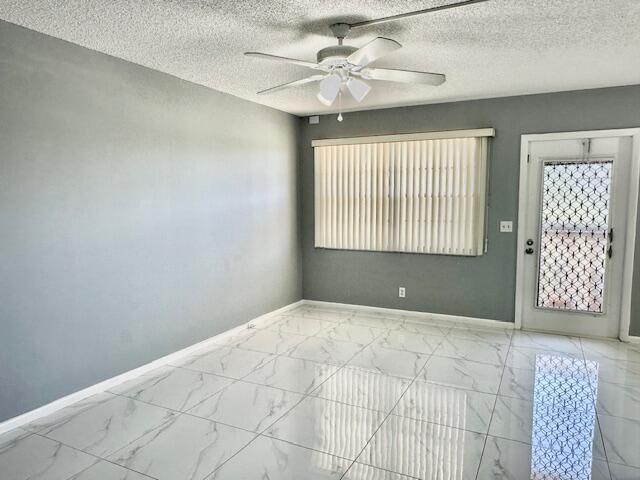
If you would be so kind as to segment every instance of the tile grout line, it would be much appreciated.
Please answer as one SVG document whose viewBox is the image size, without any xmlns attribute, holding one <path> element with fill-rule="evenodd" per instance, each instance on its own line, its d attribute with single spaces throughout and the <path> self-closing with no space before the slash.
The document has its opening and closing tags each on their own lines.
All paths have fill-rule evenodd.
<svg viewBox="0 0 640 480">
<path fill-rule="evenodd" d="M 44 427 L 36 431 L 31 431 L 24 429 L 33 435 L 36 435 L 58 443 L 74 450 L 108 462 L 138 473 L 154 478 L 146 474 L 130 468 L 118 464 L 105 457 L 113 455 L 127 447 L 147 434 L 156 430 L 171 422 L 171 417 L 133 439 L 122 446 L 102 456 L 87 451 L 80 448 L 74 447 L 59 440 L 42 433 L 48 427 Z M 178 414 L 172 418 L 177 418 L 182 413 L 175 410 L 150 404 L 140 401 L 140 402 Z M 77 413 L 82 413 L 110 400 L 110 398 Z M 50 427 L 52 429 L 58 428 L 61 425 L 66 421 L 61 420 Z M 124 397 L 120 395 L 109 392 L 103 392 L 116 397 L 125 398 L 129 399 L 129 397 Z"/>
<path fill-rule="evenodd" d="M 233 348 L 237 348 L 243 350 L 293 358 L 299 358 L 288 355 L 288 353 L 306 340 L 311 337 L 329 340 L 340 343 L 359 343 L 351 340 L 341 340 L 318 336 L 323 330 L 311 335 L 285 331 L 271 330 L 268 326 L 258 330 L 267 330 L 276 333 L 295 336 L 305 336 L 306 338 L 283 353 L 278 353 L 262 351 L 239 346 L 236 344 L 224 345 Z M 439 324 L 428 325 L 440 330 L 440 334 L 423 334 L 434 337 L 442 337 L 441 340 L 446 339 L 457 327 L 445 327 Z M 327 327 L 327 330 L 348 324 L 346 322 L 357 314 L 353 314 L 352 317 L 348 317 L 338 322 L 334 322 L 330 320 L 315 318 L 313 319 L 334 323 L 331 327 Z M 399 329 L 393 328 L 350 323 L 347 325 L 352 325 L 367 328 L 382 330 L 389 333 Z M 433 349 L 432 353 L 414 352 L 410 350 L 391 347 L 381 346 L 383 348 L 398 351 L 408 351 L 425 355 L 432 355 L 442 342 L 440 341 L 437 346 Z M 477 342 L 494 346 L 504 346 L 509 344 L 491 342 L 491 341 L 479 339 Z M 412 324 L 417 322 L 410 321 L 406 319 L 398 320 L 388 317 L 386 317 L 397 323 L 403 324 L 408 323 Z M 369 346 L 384 333 L 380 333 L 373 341 L 366 344 L 359 344 L 364 346 L 360 351 Z M 491 365 L 497 365 L 494 363 L 478 361 L 476 362 Z M 438 355 L 448 358 L 452 358 L 456 359 L 458 357 L 449 357 L 445 355 Z M 326 363 L 316 360 L 308 360 L 318 363 Z M 472 342 L 476 340 L 470 339 L 461 339 Z M 418 325 L 427 325 L 423 322 L 419 322 Z M 446 328 L 446 333 L 442 330 Z M 420 335 L 418 332 L 414 334 Z"/>
<path fill-rule="evenodd" d="M 210 418 L 194 414 L 189 411 L 185 411 L 177 410 L 171 408 L 158 405 L 142 400 L 136 399 L 132 399 L 134 400 L 147 405 L 156 407 L 166 409 L 176 414 L 173 418 L 177 420 L 178 417 L 185 415 L 189 417 L 205 420 L 209 422 L 220 424 L 229 427 L 236 429 L 242 430 L 249 433 L 256 434 L 260 434 L 264 429 L 259 432 L 235 425 L 227 423 L 223 421 L 219 420 L 214 420 Z M 138 440 L 143 436 L 155 430 L 159 427 L 172 420 L 168 420 L 168 421 L 154 428 L 153 429 L 125 445 L 126 446 Z M 123 395 L 117 394 L 112 394 L 124 398 L 131 399 L 131 397 L 127 397 Z M 269 388 L 276 388 L 264 385 L 256 384 L 251 385 L 261 386 Z M 218 393 L 220 393 L 227 388 L 231 386 L 231 385 L 222 389 L 212 396 L 214 396 Z M 284 392 L 289 393 L 297 393 L 281 389 L 277 389 Z M 280 417 L 278 417 L 278 421 L 283 416 L 291 410 L 289 409 Z M 113 452 L 114 453 L 120 451 L 123 447 L 122 447 Z M 296 404 L 290 408 L 294 408 L 300 402 L 296 402 Z M 41 435 L 56 441 L 58 441 L 45 435 Z M 265 428 L 265 429 L 272 425 L 271 424 Z M 302 401 L 303 399 L 299 400 Z"/>
<path fill-rule="evenodd" d="M 368 445 L 375 435 L 385 422 L 393 413 L 398 404 L 412 385 L 414 384 L 420 374 L 426 367 L 426 366 L 433 356 L 437 349 L 441 346 L 443 342 L 453 331 L 455 327 L 448 327 L 446 331 L 443 330 L 445 327 L 441 325 L 433 325 L 435 328 L 440 330 L 441 334 L 439 337 L 441 337 L 438 343 L 432 350 L 430 354 L 419 353 L 428 357 L 425 363 L 420 369 L 416 375 L 410 380 L 407 386 L 394 404 L 393 406 L 378 427 L 373 433 L 363 448 L 358 454 L 349 466 L 341 478 L 343 478 L 351 467 L 357 462 L 357 460 Z M 367 328 L 379 328 L 386 331 L 388 333 L 397 329 L 387 328 L 373 327 L 369 325 L 357 325 Z M 385 333 L 380 333 L 377 337 L 364 347 L 360 351 L 360 352 L 372 344 L 381 337 Z M 332 376 L 336 374 L 342 368 L 348 364 L 348 361 L 339 368 Z M 487 341 L 481 341 L 481 343 L 485 344 L 495 345 L 495 343 Z M 404 351 L 408 351 L 405 349 L 397 349 L 390 347 L 391 350 Z M 312 397 L 312 393 L 319 389 L 320 385 L 319 387 L 313 390 L 308 394 Z M 513 336 L 510 337 L 509 347 L 510 347 Z M 503 364 L 502 376 L 504 373 L 505 364 Z M 379 411 L 371 409 L 365 408 L 367 410 L 379 412 Z M 400 322 L 402 323 L 406 323 L 406 318 Z M 461 388 L 464 390 L 476 391 L 474 390 Z M 426 382 L 431 384 L 438 385 L 437 384 L 430 382 Z M 437 425 L 439 423 L 431 422 L 426 423 L 433 423 Z M 363 408 L 365 407 L 353 406 L 359 408 Z M 423 421 L 418 419 L 413 419 L 417 421 Z M 487 434 L 485 434 L 485 444 L 486 440 Z M 386 375 L 380 372 L 375 372 L 384 375 Z M 344 321 L 339 324 L 344 325 Z M 335 403 L 344 403 L 338 401 Z M 349 361 L 356 356 L 354 355 Z M 497 392 L 495 395 L 497 399 Z M 495 399 L 494 401 L 494 408 L 495 406 Z M 490 365 L 496 365 L 494 364 L 487 364 Z M 411 418 L 409 417 L 402 417 L 405 418 Z M 335 326 L 330 328 L 336 328 Z M 443 358 L 449 358 L 448 356 Z M 398 473 L 397 471 L 392 473 Z M 483 362 L 477 362 L 480 363 L 485 363 Z M 508 355 L 509 350 L 507 350 Z"/>
<path fill-rule="evenodd" d="M 227 426 L 241 429 L 250 433 L 255 434 L 254 438 L 204 477 L 202 478 L 205 480 L 213 474 L 217 470 L 228 462 L 246 448 L 264 433 L 268 429 L 285 417 L 296 407 L 309 396 L 310 392 L 302 393 L 273 386 L 250 381 L 245 379 L 253 373 L 271 363 L 275 361 L 279 357 L 293 358 L 283 354 L 268 352 L 257 352 L 262 353 L 266 353 L 273 356 L 270 360 L 259 366 L 254 368 L 248 373 L 241 378 L 236 380 L 215 394 L 200 402 L 189 410 L 191 410 L 208 399 L 239 382 L 247 383 L 252 385 L 279 390 L 286 393 L 291 393 L 302 396 L 299 401 L 259 432 L 251 431 L 232 425 L 191 414 L 187 412 L 182 412 L 197 418 L 202 418 L 214 422 L 220 423 Z M 320 362 L 310 360 L 296 359 L 314 363 L 326 365 Z M 234 345 L 230 347 L 242 350 L 246 350 Z M 325 381 L 335 374 L 339 368 L 334 373 L 325 379 Z"/>
<path fill-rule="evenodd" d="M 236 428 L 255 435 L 253 439 L 249 442 L 236 453 L 238 453 L 255 440 L 260 435 L 252 431 L 249 431 L 240 427 L 226 424 L 222 422 L 218 422 L 181 411 L 170 408 L 157 405 L 138 399 L 133 399 L 127 396 L 109 391 L 106 391 L 108 394 L 119 397 L 137 401 L 155 407 L 164 409 L 177 414 L 174 418 L 175 419 L 183 415 L 187 415 L 191 417 L 198 418 L 213 422 L 222 424 L 229 427 Z M 134 472 L 139 473 L 155 480 L 159 480 L 155 477 L 152 477 L 144 473 L 138 471 L 118 464 L 104 457 L 73 447 L 41 433 L 32 431 L 30 433 L 59 443 L 67 447 L 91 456 Z M 123 450 L 149 433 L 153 432 L 167 424 L 172 420 L 170 419 L 156 426 L 122 446 L 109 453 L 108 456 L 111 456 Z M 230 377 L 223 377 L 233 381 L 226 387 L 219 390 L 212 395 L 208 396 L 207 399 L 210 398 L 223 390 L 236 383 L 240 379 L 234 379 Z M 245 377 L 249 375 L 259 368 L 275 360 L 275 354 L 274 357 L 264 364 L 251 370 Z M 195 370 L 184 369 L 200 373 L 208 373 Z M 175 368 L 183 368 L 178 366 L 168 365 Z M 94 464 L 81 471 L 83 472 L 95 464 Z M 206 476 L 202 478 L 206 479 L 212 472 L 211 472 Z M 225 347 L 225 345 L 220 345 L 221 349 Z M 69 477 L 70 478 L 77 474 L 77 473 Z"/>
<path fill-rule="evenodd" d="M 304 396 L 296 405 L 297 406 L 305 400 L 310 397 L 317 398 L 327 401 L 331 401 L 320 397 L 314 396 L 312 394 L 320 389 L 322 385 L 326 383 L 331 378 L 338 374 L 339 371 L 343 369 L 348 365 L 350 361 L 375 342 L 385 333 L 381 331 L 381 333 L 374 337 L 371 341 L 366 344 L 363 344 L 362 348 L 356 352 L 345 362 L 340 365 L 335 371 L 316 387 L 309 391 Z M 265 430 L 259 435 L 269 438 L 281 441 L 284 441 L 293 445 L 303 448 L 308 448 L 288 441 L 266 435 L 264 435 Z M 346 319 L 344 319 L 335 326 L 331 326 L 326 330 L 332 329 L 345 324 L 345 321 L 353 317 L 356 314 L 352 314 Z M 276 424 L 278 422 L 285 419 L 289 415 L 293 409 L 292 407 L 286 414 L 282 416 L 275 422 L 271 424 L 269 428 Z M 360 454 L 359 452 L 355 457 L 351 464 L 347 467 L 343 473 L 340 478 L 344 476 L 351 467 Z M 318 451 L 326 455 L 331 455 L 327 453 Z M 373 328 L 375 327 L 365 326 L 363 327 L 369 328 Z M 315 333 L 314 337 L 319 338 L 323 337 L 318 337 Z M 388 331 L 391 329 L 380 329 L 383 330 Z M 332 455 L 339 458 L 344 458 L 334 455 Z M 348 461 L 350 460 L 345 458 L 343 459 Z M 343 403 L 341 402 L 334 402 L 337 403 Z M 316 451 L 318 450 L 310 449 Z M 218 468 L 222 467 L 222 465 L 219 467 Z M 384 421 L 380 424 L 384 423 Z"/>
<path fill-rule="evenodd" d="M 600 439 L 602 440 L 602 446 L 608 473 L 610 479 L 613 479 L 610 466 L 608 457 L 607 448 L 604 442 L 604 436 L 602 433 L 602 428 L 601 428 L 599 415 L 597 409 L 597 393 L 598 385 L 596 384 L 595 386 L 590 384 L 590 388 L 593 399 L 594 405 L 595 417 L 596 423 L 596 427 L 600 435 Z M 584 349 L 583 339 L 579 336 L 580 344 L 583 360 L 583 367 L 588 375 L 587 366 L 587 362 L 586 355 Z M 594 433 L 594 440 L 595 438 L 595 431 Z M 593 443 L 592 445 L 592 451 L 593 449 Z"/>
<path fill-rule="evenodd" d="M 264 355 L 268 355 L 272 357 L 267 361 L 263 363 L 258 366 L 253 368 L 246 374 L 240 378 L 231 377 L 226 375 L 199 370 L 182 365 L 169 365 L 172 367 L 199 373 L 205 373 L 233 380 L 241 380 L 243 379 L 258 369 L 270 363 L 275 360 L 277 356 L 282 356 L 276 353 L 253 350 L 237 347 L 234 345 L 220 345 L 219 347 L 206 352 L 199 356 L 205 356 L 218 350 L 224 348 L 229 348 L 243 351 L 247 351 L 253 353 L 260 353 Z"/>
<path fill-rule="evenodd" d="M 290 440 L 283 439 L 275 437 L 262 433 L 257 435 L 257 437 L 266 439 L 284 443 L 297 447 L 304 450 L 307 450 L 331 457 L 334 457 L 343 460 L 347 462 L 352 462 L 352 460 L 348 458 L 335 454 L 328 453 L 324 451 L 311 447 L 301 445 Z M 217 470 L 221 467 L 217 467 L 216 470 Z"/>
<path fill-rule="evenodd" d="M 73 449 L 117 465 L 122 466 L 108 459 L 107 457 L 114 455 L 140 439 L 146 435 L 163 427 L 172 421 L 172 419 L 176 419 L 183 413 L 169 409 L 165 409 L 178 414 L 174 417 L 170 418 L 151 428 L 120 447 L 117 448 L 112 451 L 107 453 L 103 456 L 98 455 L 67 444 L 52 437 L 50 437 L 42 433 L 34 432 L 34 434 L 59 443 Z M 135 471 L 138 473 L 142 473 L 127 467 L 123 467 L 130 470 Z M 146 403 L 145 401 L 140 403 Z"/>
<path fill-rule="evenodd" d="M 280 441 L 285 441 L 278 438 L 272 437 L 264 434 L 266 431 L 280 421 L 284 419 L 299 405 L 308 398 L 311 397 L 311 393 L 318 389 L 331 378 L 337 374 L 342 368 L 365 348 L 376 340 L 374 339 L 356 352 L 345 362 L 339 366 L 336 370 L 323 381 L 318 386 L 303 394 L 301 399 L 281 416 L 260 432 L 249 442 L 227 459 L 206 475 L 202 480 L 208 480 L 212 475 L 226 464 L 260 437 L 268 438 Z M 299 447 L 308 449 L 309 448 L 290 442 L 286 442 Z M 319 452 L 327 455 L 342 458 L 325 452 Z M 310 361 L 313 363 L 322 363 L 309 360 L 299 359 L 297 360 Z M 292 358 L 285 355 L 274 354 L 278 356 L 283 356 L 288 358 Z"/>
<path fill-rule="evenodd" d="M 489 421 L 486 433 L 482 450 L 476 472 L 475 479 L 477 480 L 484 457 L 485 451 L 489 436 L 490 428 L 492 423 L 493 417 L 497 403 L 498 397 L 504 376 L 505 369 L 507 368 L 507 361 L 511 348 L 513 341 L 513 337 L 516 333 L 514 331 L 511 336 L 510 341 L 505 358 L 500 379 L 498 387 L 494 400 L 494 404 Z"/>
<path fill-rule="evenodd" d="M 108 459 L 100 456 L 72 446 L 61 441 L 36 432 L 30 432 L 28 436 L 35 435 L 60 444 L 75 451 L 79 452 L 97 459 L 98 461 L 83 469 L 65 478 L 65 480 L 69 480 L 78 475 L 93 467 L 102 461 L 106 462 L 125 469 L 142 475 L 155 480 L 160 480 L 155 477 L 153 477 L 145 473 L 123 466 Z M 114 454 L 121 449 L 118 449 L 108 455 Z M 144 436 L 144 433 L 141 437 L 137 437 L 134 441 Z M 133 442 L 129 442 L 125 447 L 128 445 Z M 155 426 L 151 431 L 155 430 Z"/>
<path fill-rule="evenodd" d="M 236 452 L 212 470 L 203 476 L 201 480 L 210 480 L 215 472 L 221 468 L 233 458 L 237 456 L 241 452 L 243 451 L 260 437 L 260 434 L 254 434 L 254 437 Z"/>
<path fill-rule="evenodd" d="M 207 400 L 227 389 L 241 380 L 239 379 L 234 379 L 227 377 L 223 377 L 226 379 L 232 381 L 227 385 L 220 388 L 207 396 L 186 410 L 182 410 L 158 404 L 128 395 L 125 393 L 119 393 L 111 391 L 107 391 L 107 393 L 121 397 L 137 401 L 144 403 L 148 405 L 166 409 L 172 411 L 180 413 L 186 413 L 190 410 L 201 404 Z M 205 371 L 200 373 L 206 373 Z"/>
<path fill-rule="evenodd" d="M 357 461 L 375 436 L 385 423 L 404 396 L 414 383 L 417 378 L 426 367 L 429 361 L 433 357 L 433 353 L 431 353 L 423 365 L 412 379 L 393 405 L 392 407 L 369 438 L 363 447 L 340 478 L 342 480 L 348 472 L 357 462 Z M 445 339 L 448 334 L 447 332 L 442 338 L 438 344 L 433 350 L 434 353 Z M 401 475 L 405 475 L 398 472 L 384 469 L 387 471 Z M 372 465 L 369 465 L 374 468 L 379 468 Z"/>
</svg>

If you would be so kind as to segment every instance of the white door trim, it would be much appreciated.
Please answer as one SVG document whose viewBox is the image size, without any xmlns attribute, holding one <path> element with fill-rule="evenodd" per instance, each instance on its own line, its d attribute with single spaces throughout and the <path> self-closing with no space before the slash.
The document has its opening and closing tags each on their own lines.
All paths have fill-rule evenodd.
<svg viewBox="0 0 640 480">
<path fill-rule="evenodd" d="M 524 268 L 525 256 L 524 252 L 525 236 L 526 198 L 528 175 L 527 163 L 530 142 L 537 141 L 564 140 L 579 138 L 633 137 L 633 143 L 629 183 L 629 201 L 627 219 L 627 234 L 624 258 L 624 265 L 633 265 L 636 240 L 636 222 L 638 211 L 638 207 L 640 176 L 640 128 L 587 131 L 565 132 L 541 134 L 529 134 L 521 135 L 521 146 L 518 209 L 517 254 L 516 288 L 515 303 L 515 329 L 522 329 L 524 282 Z M 633 268 L 626 268 L 623 273 L 622 288 L 621 311 L 619 338 L 624 341 L 630 341 L 629 331 L 631 316 L 631 311 Z"/>
</svg>

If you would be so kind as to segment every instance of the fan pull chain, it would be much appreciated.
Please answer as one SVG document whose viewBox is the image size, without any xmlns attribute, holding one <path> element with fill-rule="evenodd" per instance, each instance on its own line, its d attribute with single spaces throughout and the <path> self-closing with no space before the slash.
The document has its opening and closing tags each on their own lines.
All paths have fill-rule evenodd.
<svg viewBox="0 0 640 480">
<path fill-rule="evenodd" d="M 342 122 L 343 121 L 342 110 L 342 91 L 339 91 L 338 96 L 338 107 L 339 113 L 337 118 L 338 122 Z"/>
</svg>

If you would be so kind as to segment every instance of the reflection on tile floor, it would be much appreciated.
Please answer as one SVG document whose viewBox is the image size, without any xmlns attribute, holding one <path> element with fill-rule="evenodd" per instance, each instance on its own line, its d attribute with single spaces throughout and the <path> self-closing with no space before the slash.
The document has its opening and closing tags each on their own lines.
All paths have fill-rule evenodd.
<svg viewBox="0 0 640 480">
<path fill-rule="evenodd" d="M 5 480 L 183 480 L 299 480 L 485 480 L 489 479 L 640 480 L 640 345 L 429 321 L 406 315 L 379 314 L 358 310 L 305 306 L 282 314 L 172 365 L 164 367 L 0 436 L 0 479 Z"/>
</svg>

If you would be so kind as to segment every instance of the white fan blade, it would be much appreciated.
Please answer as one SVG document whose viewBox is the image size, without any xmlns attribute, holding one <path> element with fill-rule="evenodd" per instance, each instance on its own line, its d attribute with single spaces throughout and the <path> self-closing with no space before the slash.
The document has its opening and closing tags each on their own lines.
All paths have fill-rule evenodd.
<svg viewBox="0 0 640 480">
<path fill-rule="evenodd" d="M 442 74 L 423 72 L 402 70 L 378 68 L 367 68 L 360 71 L 361 76 L 366 79 L 392 81 L 392 82 L 411 83 L 422 84 L 436 86 L 440 85 L 446 81 L 446 76 Z"/>
<path fill-rule="evenodd" d="M 257 52 L 245 52 L 244 55 L 246 56 L 258 58 L 280 62 L 298 65 L 314 69 L 319 69 L 319 64 L 302 60 L 285 57 L 263 53 Z"/>
<path fill-rule="evenodd" d="M 394 51 L 401 48 L 401 44 L 393 40 L 381 37 L 377 37 L 347 57 L 347 61 L 352 64 L 361 66 L 365 66 L 377 59 Z"/>
<path fill-rule="evenodd" d="M 335 100 L 340 90 L 342 80 L 340 76 L 335 74 L 324 77 L 324 78 L 320 83 L 320 91 L 318 95 L 319 100 L 326 105 L 331 105 Z"/>
<path fill-rule="evenodd" d="M 451 9 L 484 2 L 488 1 L 490 0 L 465 0 L 455 3 L 447 4 L 399 14 L 389 16 L 371 20 L 364 20 L 359 22 L 351 23 L 349 27 L 356 28 L 380 24 L 420 15 Z"/>
<path fill-rule="evenodd" d="M 326 76 L 322 75 L 314 75 L 309 77 L 287 83 L 283 84 L 264 90 L 257 92 L 258 96 L 259 95 L 276 92 L 277 91 L 313 82 L 322 80 Z"/>
<path fill-rule="evenodd" d="M 371 87 L 367 84 L 361 80 L 354 78 L 349 78 L 346 85 L 349 91 L 355 100 L 360 103 L 364 99 L 371 89 Z"/>
</svg>

